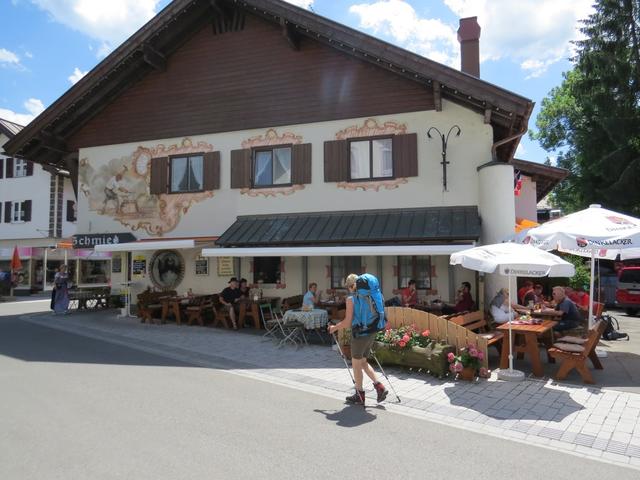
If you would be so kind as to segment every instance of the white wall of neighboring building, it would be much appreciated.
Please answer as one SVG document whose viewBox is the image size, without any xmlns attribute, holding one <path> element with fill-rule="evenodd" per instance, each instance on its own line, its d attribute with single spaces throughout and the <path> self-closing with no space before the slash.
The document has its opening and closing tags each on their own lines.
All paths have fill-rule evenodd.
<svg viewBox="0 0 640 480">
<path fill-rule="evenodd" d="M 521 218 L 533 221 L 537 221 L 537 209 L 536 182 L 532 181 L 530 177 L 522 175 L 522 185 L 519 196 L 515 197 L 515 214 L 517 218 Z"/>
</svg>

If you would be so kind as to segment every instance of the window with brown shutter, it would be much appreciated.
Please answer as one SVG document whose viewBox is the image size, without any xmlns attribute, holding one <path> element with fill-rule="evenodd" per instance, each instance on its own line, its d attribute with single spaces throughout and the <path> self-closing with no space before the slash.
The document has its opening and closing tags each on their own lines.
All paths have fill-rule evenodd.
<svg viewBox="0 0 640 480">
<path fill-rule="evenodd" d="M 157 195 L 167 193 L 168 183 L 168 157 L 151 158 L 150 185 L 150 193 Z"/>
<path fill-rule="evenodd" d="M 26 161 L 26 175 L 28 176 L 32 176 L 34 171 L 34 163 L 31 161 Z"/>
<path fill-rule="evenodd" d="M 171 156 L 169 158 L 169 193 L 189 193 L 202 192 L 204 189 L 204 153 L 192 153 L 194 154 Z"/>
<path fill-rule="evenodd" d="M 279 145 L 277 146 L 269 146 L 254 148 L 252 151 L 252 159 L 251 184 L 253 188 L 279 187 L 292 185 L 292 145 Z"/>
<path fill-rule="evenodd" d="M 4 222 L 7 223 L 11 223 L 12 219 L 12 203 L 13 202 L 9 201 L 4 203 Z"/>
<path fill-rule="evenodd" d="M 4 176 L 4 159 L 0 158 L 0 178 L 1 180 Z"/>
<path fill-rule="evenodd" d="M 208 152 L 204 154 L 204 190 L 207 191 L 215 190 L 220 188 L 220 151 Z"/>
<path fill-rule="evenodd" d="M 22 203 L 21 207 L 22 213 L 22 218 L 24 222 L 28 222 L 31 221 L 32 200 L 27 200 L 23 202 Z"/>
<path fill-rule="evenodd" d="M 13 178 L 13 158 L 7 158 L 6 161 L 6 178 Z"/>
<path fill-rule="evenodd" d="M 77 218 L 76 213 L 76 202 L 72 200 L 67 200 L 66 211 L 66 220 L 70 222 L 76 222 Z"/>
<path fill-rule="evenodd" d="M 417 133 L 402 135 L 395 135 L 393 138 L 393 162 L 394 176 L 397 178 L 402 178 L 418 176 Z"/>
<path fill-rule="evenodd" d="M 311 158 L 312 145 L 309 143 L 305 144 L 297 144 L 292 146 L 291 183 L 296 185 L 312 183 L 311 170 L 312 163 Z"/>
<path fill-rule="evenodd" d="M 324 142 L 324 182 L 335 182 L 348 181 L 349 177 L 349 146 L 347 140 L 339 140 L 335 141 L 328 141 Z"/>
<path fill-rule="evenodd" d="M 394 178 L 393 159 L 393 141 L 391 136 L 384 137 L 354 138 L 349 140 L 349 181 L 377 180 L 385 180 Z"/>
<path fill-rule="evenodd" d="M 251 188 L 251 182 L 252 178 L 251 169 L 252 164 L 251 159 L 251 149 L 232 150 L 230 159 L 231 165 L 230 164 L 231 175 L 231 189 L 246 188 Z"/>
</svg>

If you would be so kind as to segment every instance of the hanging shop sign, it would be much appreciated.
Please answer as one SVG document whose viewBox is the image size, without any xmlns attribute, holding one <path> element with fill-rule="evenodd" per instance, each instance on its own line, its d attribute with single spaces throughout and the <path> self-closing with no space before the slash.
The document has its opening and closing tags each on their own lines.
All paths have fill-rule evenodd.
<svg viewBox="0 0 640 480">
<path fill-rule="evenodd" d="M 142 255 L 134 255 L 132 262 L 132 275 L 140 277 L 146 275 L 146 256 Z"/>
<path fill-rule="evenodd" d="M 91 234 L 81 234 L 73 235 L 73 248 L 91 248 L 97 245 L 126 243 L 136 241 L 136 237 L 132 234 L 128 232 L 123 233 L 113 233 Z"/>
<path fill-rule="evenodd" d="M 233 257 L 218 257 L 217 262 L 217 272 L 218 276 L 226 277 L 229 276 L 233 276 L 235 273 Z"/>
</svg>

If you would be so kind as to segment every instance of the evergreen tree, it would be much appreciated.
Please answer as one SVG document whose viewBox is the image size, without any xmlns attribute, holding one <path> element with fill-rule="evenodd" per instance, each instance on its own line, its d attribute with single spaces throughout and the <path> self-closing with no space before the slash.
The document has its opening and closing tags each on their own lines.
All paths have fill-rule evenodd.
<svg viewBox="0 0 640 480">
<path fill-rule="evenodd" d="M 586 20 L 582 29 L 585 39 L 578 42 L 574 69 L 564 75 L 563 83 L 552 90 L 542 103 L 542 110 L 536 121 L 539 132 L 533 135 L 547 151 L 558 152 L 558 165 L 571 171 L 570 177 L 554 191 L 553 203 L 569 211 L 585 208 L 591 203 L 600 203 L 609 208 L 640 215 L 640 189 L 638 183 L 640 176 L 640 0 L 598 0 L 595 6 L 595 13 Z"/>
</svg>

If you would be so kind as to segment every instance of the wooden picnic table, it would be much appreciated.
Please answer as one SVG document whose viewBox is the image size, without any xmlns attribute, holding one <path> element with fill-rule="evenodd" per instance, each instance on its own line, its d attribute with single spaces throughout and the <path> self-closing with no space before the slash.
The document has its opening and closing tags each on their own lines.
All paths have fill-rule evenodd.
<svg viewBox="0 0 640 480">
<path fill-rule="evenodd" d="M 180 296 L 168 296 L 159 298 L 162 304 L 161 324 L 165 322 L 169 313 L 172 313 L 176 321 L 176 325 L 181 325 L 181 310 L 186 308 L 190 304 L 193 299 L 204 296 L 203 294 L 190 297 Z"/>
<path fill-rule="evenodd" d="M 251 316 L 254 324 L 254 328 L 258 329 L 262 328 L 262 324 L 258 305 L 267 303 L 274 307 L 280 299 L 280 297 L 263 297 L 256 301 L 252 299 L 244 298 L 239 300 L 239 311 L 238 326 L 240 327 L 244 326 L 245 320 L 247 315 Z"/>
<path fill-rule="evenodd" d="M 538 344 L 538 337 L 541 337 L 547 349 L 551 347 L 553 342 L 553 328 L 558 322 L 544 318 L 540 324 L 517 324 L 512 323 L 511 328 L 514 337 L 519 336 L 523 339 L 523 343 L 519 345 L 515 345 L 513 349 L 513 353 L 524 353 L 528 354 L 531 362 L 534 376 L 539 377 L 543 377 L 543 371 Z M 501 355 L 500 368 L 506 370 L 509 366 L 510 339 L 508 334 L 509 328 L 509 323 L 504 323 L 495 329 L 504 332 L 504 337 Z M 553 363 L 553 360 L 547 354 L 549 363 Z"/>
</svg>

